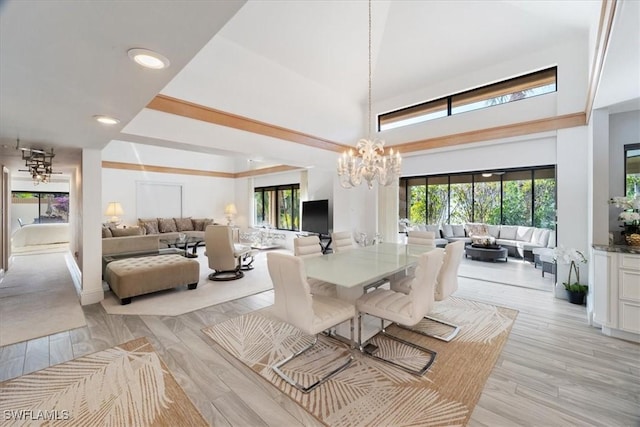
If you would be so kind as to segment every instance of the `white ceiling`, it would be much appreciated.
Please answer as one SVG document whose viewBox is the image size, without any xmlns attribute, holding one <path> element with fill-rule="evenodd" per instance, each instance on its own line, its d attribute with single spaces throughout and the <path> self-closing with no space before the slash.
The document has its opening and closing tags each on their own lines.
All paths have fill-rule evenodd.
<svg viewBox="0 0 640 427">
<path fill-rule="evenodd" d="M 31 2 L 12 0 L 0 5 L 0 157 L 15 157 L 15 139 L 19 136 L 25 146 L 55 147 L 59 157 L 68 149 L 72 159 L 78 148 L 102 148 L 111 140 L 127 141 L 302 166 L 333 161 L 336 154 L 143 108 L 156 94 L 160 93 L 349 145 L 364 131 L 367 87 L 367 3 L 363 1 L 201 1 L 197 0 L 150 2 L 59 1 Z M 455 75 L 551 46 L 559 40 L 588 37 L 598 23 L 600 1 L 557 1 L 514 0 L 496 1 L 373 1 L 372 45 L 374 103 Z M 162 72 L 146 71 L 130 61 L 125 51 L 136 46 L 159 50 L 171 60 L 171 66 Z M 90 118 L 97 113 L 117 116 L 122 122 L 114 128 L 101 127 Z M 621 45 L 622 54 L 609 53 L 611 57 L 638 61 L 637 51 L 629 58 L 628 45 Z M 612 84 L 609 75 L 616 74 L 606 69 L 601 84 Z M 637 2 L 624 1 L 623 7 L 635 10 Z M 617 27 L 626 27 L 625 22 L 616 22 Z"/>
</svg>

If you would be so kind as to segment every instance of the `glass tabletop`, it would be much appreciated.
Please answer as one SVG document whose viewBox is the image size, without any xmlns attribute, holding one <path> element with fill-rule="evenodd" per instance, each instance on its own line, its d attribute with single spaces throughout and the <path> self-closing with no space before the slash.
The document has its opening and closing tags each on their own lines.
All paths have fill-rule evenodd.
<svg viewBox="0 0 640 427">
<path fill-rule="evenodd" d="M 365 247 L 358 247 L 351 250 L 315 257 L 304 259 L 306 271 L 308 277 L 324 281 L 348 288 L 362 286 L 371 283 L 416 264 L 419 256 L 423 253 L 428 252 L 431 248 L 419 245 L 409 245 L 390 243 L 384 243 Z"/>
<path fill-rule="evenodd" d="M 189 244 L 200 243 L 204 241 L 204 238 L 200 237 L 192 236 L 187 236 L 183 239 L 177 238 L 163 238 L 159 239 L 160 241 L 169 245 L 180 245 Z"/>
</svg>

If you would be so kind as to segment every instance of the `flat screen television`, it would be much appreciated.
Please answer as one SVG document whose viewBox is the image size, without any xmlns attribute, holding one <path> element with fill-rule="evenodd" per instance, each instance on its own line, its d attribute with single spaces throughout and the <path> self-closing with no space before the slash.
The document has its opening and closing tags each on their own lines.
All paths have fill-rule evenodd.
<svg viewBox="0 0 640 427">
<path fill-rule="evenodd" d="M 329 234 L 329 200 L 317 200 L 315 201 L 302 201 L 302 225 L 301 230 L 308 232 L 322 234 L 326 235 Z"/>
</svg>

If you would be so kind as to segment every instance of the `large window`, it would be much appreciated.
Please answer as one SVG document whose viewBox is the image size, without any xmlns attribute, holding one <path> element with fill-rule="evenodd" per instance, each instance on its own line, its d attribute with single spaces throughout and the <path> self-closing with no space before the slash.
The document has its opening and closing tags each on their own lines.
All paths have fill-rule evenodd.
<svg viewBox="0 0 640 427">
<path fill-rule="evenodd" d="M 557 66 L 547 69 L 520 76 L 430 101 L 392 111 L 378 116 L 378 130 L 382 131 L 410 125 L 452 115 L 485 108 L 549 93 L 556 92 L 557 88 Z"/>
<path fill-rule="evenodd" d="M 69 193 L 27 192 L 14 191 L 12 194 L 12 216 L 21 220 L 23 224 L 40 223 L 67 223 L 69 220 Z"/>
<path fill-rule="evenodd" d="M 483 171 L 433 176 L 400 178 L 399 213 L 408 213 L 407 218 L 413 223 L 441 224 L 445 223 L 460 224 L 474 222 L 497 224 L 532 226 L 555 229 L 556 194 L 555 166 L 541 166 L 540 167 L 493 171 Z"/>
<path fill-rule="evenodd" d="M 265 225 L 279 229 L 288 230 L 299 230 L 300 223 L 299 202 L 299 184 L 291 184 L 278 186 L 255 188 L 254 193 L 254 209 L 255 213 L 254 222 L 255 225 Z"/>
</svg>

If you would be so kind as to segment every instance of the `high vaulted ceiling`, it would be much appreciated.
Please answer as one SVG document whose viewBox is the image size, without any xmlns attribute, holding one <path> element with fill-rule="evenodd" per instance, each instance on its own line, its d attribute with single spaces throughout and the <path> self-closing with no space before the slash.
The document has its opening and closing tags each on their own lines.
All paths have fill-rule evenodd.
<svg viewBox="0 0 640 427">
<path fill-rule="evenodd" d="M 349 146 L 364 133 L 367 104 L 367 1 L 206 1 L 196 0 L 155 2 L 127 1 L 8 1 L 0 6 L 0 154 L 4 159 L 18 158 L 14 143 L 19 136 L 24 146 L 55 148 L 61 159 L 81 148 L 101 149 L 113 139 L 237 157 L 239 166 L 246 159 L 305 166 L 334 162 L 335 153 L 249 132 L 144 108 L 158 93 Z M 592 37 L 598 24 L 601 2 L 513 0 L 493 1 L 373 1 L 372 34 L 373 103 L 412 92 L 437 81 L 554 45 L 557 41 Z M 162 71 L 146 71 L 127 59 L 127 49 L 144 46 L 169 57 L 172 66 Z M 96 113 L 117 116 L 122 122 L 109 129 L 91 120 Z M 637 13 L 637 2 L 624 1 L 624 6 Z M 631 52 L 630 61 L 638 62 L 638 52 Z M 70 165 L 78 159 L 70 155 Z"/>
</svg>

